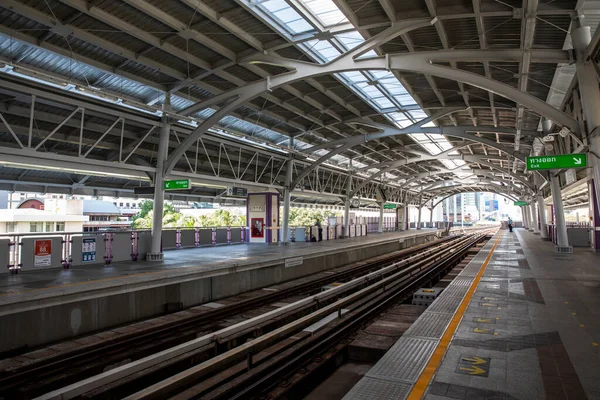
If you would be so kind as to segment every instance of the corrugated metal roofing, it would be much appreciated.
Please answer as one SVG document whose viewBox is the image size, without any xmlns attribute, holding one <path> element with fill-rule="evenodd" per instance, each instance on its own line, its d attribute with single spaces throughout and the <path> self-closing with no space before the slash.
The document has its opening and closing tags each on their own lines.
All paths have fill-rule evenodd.
<svg viewBox="0 0 600 400">
<path fill-rule="evenodd" d="M 78 10 L 58 0 L 11 0 L 36 10 L 51 19 L 55 17 L 62 23 L 83 30 L 86 35 L 62 37 L 60 26 L 51 32 L 49 27 L 31 20 L 32 13 L 22 12 L 21 16 L 0 4 L 0 57 L 17 67 L 11 71 L 31 74 L 41 70 L 84 89 L 92 87 L 129 101 L 158 106 L 165 100 L 161 90 L 174 88 L 171 102 L 174 110 L 181 110 L 214 94 L 238 87 L 239 81 L 250 82 L 262 79 L 260 75 L 239 64 L 233 63 L 216 48 L 183 38 L 173 27 L 125 1 L 98 0 L 91 9 Z M 222 125 L 241 133 L 256 134 L 267 141 L 281 141 L 288 135 L 314 130 L 303 138 L 315 144 L 341 137 L 340 133 L 363 134 L 343 122 L 355 117 L 355 110 L 378 121 L 385 121 L 377 105 L 386 104 L 393 112 L 394 102 L 371 90 L 359 94 L 355 85 L 330 75 L 313 78 L 317 85 L 305 81 L 292 84 L 293 92 L 284 87 L 256 99 L 222 121 Z M 165 0 L 147 0 L 150 4 L 180 22 L 182 26 L 197 31 L 234 52 L 240 60 L 254 51 L 248 41 L 259 42 L 265 48 L 279 45 L 291 37 L 289 33 L 279 32 L 257 11 L 265 9 L 259 3 L 252 5 L 244 0 L 207 0 L 203 3 L 216 12 L 205 14 L 190 0 L 172 3 Z M 409 42 L 416 51 L 429 51 L 444 48 L 440 28 L 448 39 L 449 48 L 478 49 L 480 41 L 472 0 L 436 0 L 430 10 L 424 0 L 390 0 L 398 19 L 429 18 L 436 12 L 441 16 L 440 23 L 416 30 L 381 46 L 381 52 L 407 52 Z M 426 77 L 416 72 L 398 74 L 409 93 L 414 94 L 419 106 L 430 112 L 444 106 L 469 105 L 481 108 L 457 114 L 455 120 L 447 116 L 438 122 L 450 125 L 457 121 L 463 124 L 472 124 L 471 114 L 483 125 L 515 126 L 515 102 L 496 95 L 491 96 L 497 108 L 492 114 L 487 91 L 436 77 Z M 524 21 L 518 10 L 522 5 L 521 0 L 480 0 L 488 49 L 520 48 Z M 562 67 L 556 72 L 553 65 L 532 64 L 528 74 L 528 89 L 534 95 L 559 107 L 573 75 L 572 67 Z M 567 46 L 571 17 L 568 12 L 545 13 L 537 18 L 533 47 L 559 49 Z M 345 0 L 345 6 L 361 24 L 380 24 L 367 32 L 373 34 L 384 29 L 390 22 L 380 3 Z M 339 36 L 326 41 L 321 37 L 309 45 L 299 44 L 280 50 L 279 54 L 296 59 L 317 59 L 309 46 L 319 46 L 333 54 L 344 47 Z M 342 157 L 369 154 L 369 160 L 395 159 L 398 155 L 387 149 L 396 141 L 387 139 L 381 143 L 374 142 L 345 153 Z M 489 63 L 492 78 L 516 87 L 519 82 L 519 62 Z M 458 68 L 478 74 L 485 74 L 483 63 L 457 63 Z M 534 129 L 539 115 L 526 111 L 523 124 Z M 584 21 L 595 30 L 600 18 L 591 11 Z M 285 72 L 282 67 L 259 66 L 271 76 Z M 572 0 L 546 7 L 576 7 L 577 1 Z M 198 118 L 207 118 L 215 111 L 209 108 L 197 113 Z M 588 1 L 583 11 L 600 7 L 597 1 Z M 39 121 L 42 130 L 52 129 L 52 123 Z M 132 25 L 136 30 L 120 31 L 121 24 Z M 26 39 L 27 43 L 15 40 L 9 32 Z M 223 21 L 231 22 L 235 28 L 227 30 Z M 505 10 L 490 16 L 485 13 L 489 10 Z M 93 123 L 104 124 L 111 122 L 99 118 Z M 507 145 L 513 138 L 501 136 Z M 91 44 L 85 41 L 86 36 L 95 38 Z M 64 108 L 56 116 L 70 112 Z M 137 55 L 130 57 L 126 51 L 132 51 Z M 368 73 L 366 79 L 378 80 Z M 522 138 L 526 146 L 530 138 Z"/>
</svg>

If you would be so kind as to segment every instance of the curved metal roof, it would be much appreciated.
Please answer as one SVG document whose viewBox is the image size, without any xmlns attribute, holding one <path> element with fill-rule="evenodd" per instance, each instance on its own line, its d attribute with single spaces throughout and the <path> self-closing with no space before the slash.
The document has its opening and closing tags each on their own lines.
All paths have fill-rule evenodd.
<svg viewBox="0 0 600 400">
<path fill-rule="evenodd" d="M 390 28 L 405 23 L 421 23 L 419 27 L 388 38 L 358 58 L 439 51 L 516 50 L 520 57 L 510 59 L 477 57 L 435 63 L 463 73 L 468 72 L 514 87 L 573 115 L 576 111 L 564 108 L 572 97 L 574 70 L 568 58 L 561 62 L 531 58 L 532 50 L 557 51 L 571 48 L 569 33 L 577 16 L 595 32 L 599 20 L 600 1 L 564 0 L 543 3 L 536 0 L 380 0 L 367 2 L 348 0 L 103 0 L 90 3 L 83 0 L 3 0 L 0 9 L 0 112 L 13 132 L 1 123 L 0 139 L 7 148 L 14 147 L 14 135 L 23 143 L 44 144 L 37 150 L 59 155 L 91 158 L 115 162 L 129 155 L 125 163 L 152 167 L 156 159 L 156 130 L 149 132 L 157 124 L 167 96 L 175 118 L 181 118 L 170 144 L 175 150 L 194 128 L 227 104 L 215 103 L 188 116 L 177 115 L 222 93 L 289 72 L 280 65 L 246 62 L 259 54 L 322 65 L 344 55 Z M 432 182 L 458 182 L 462 180 L 500 182 L 499 190 L 526 191 L 515 175 L 531 180 L 516 152 L 529 156 L 540 125 L 540 113 L 488 89 L 418 71 L 395 69 L 381 71 L 366 69 L 311 77 L 263 91 L 231 111 L 215 125 L 210 135 L 190 148 L 175 164 L 174 172 L 207 181 L 210 174 L 222 185 L 237 183 L 282 185 L 281 168 L 288 152 L 307 165 L 332 150 L 309 151 L 311 147 L 378 131 L 368 124 L 385 124 L 400 130 L 442 110 L 453 109 L 423 127 L 475 127 L 461 136 L 430 133 L 386 136 L 340 150 L 296 188 L 319 195 L 346 193 L 337 176 L 351 169 L 358 184 L 372 175 L 391 192 L 419 194 Z M 87 172 L 22 169 L 15 163 L 0 169 L 0 179 L 9 187 L 29 178 L 32 183 L 52 183 L 93 190 L 130 190 L 130 186 L 149 184 L 135 174 L 131 177 L 91 175 Z M 90 103 L 82 118 L 79 111 L 44 142 L 61 121 L 75 111 L 71 98 Z M 28 84 L 19 85 L 20 78 L 44 85 L 51 94 L 33 99 Z M 380 164 L 404 159 L 415 160 L 381 172 Z M 206 187 L 202 195 L 219 196 L 219 189 Z M 115 125 L 116 110 L 122 110 L 126 117 Z M 253 180 L 241 172 L 252 164 Z M 443 158 L 450 153 L 460 155 L 461 160 Z M 440 157 L 419 160 L 423 153 Z M 295 149 L 285 150 L 292 136 Z M 28 113 L 34 103 L 34 125 Z M 85 125 L 85 135 L 81 137 L 78 124 Z M 364 197 L 372 196 L 365 183 Z M 259 150 L 272 153 L 253 156 Z M 407 183 L 408 177 L 424 175 Z"/>
</svg>

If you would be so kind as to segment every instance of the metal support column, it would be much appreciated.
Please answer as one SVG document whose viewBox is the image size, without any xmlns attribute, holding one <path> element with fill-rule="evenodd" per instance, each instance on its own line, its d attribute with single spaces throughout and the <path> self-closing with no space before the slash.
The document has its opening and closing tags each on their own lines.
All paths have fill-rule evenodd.
<svg viewBox="0 0 600 400">
<path fill-rule="evenodd" d="M 592 245 L 596 251 L 600 252 L 600 212 L 600 112 L 600 91 L 598 85 L 598 76 L 594 65 L 595 60 L 585 59 L 586 52 L 592 38 L 590 26 L 581 26 L 581 19 L 575 19 L 572 24 L 577 29 L 572 29 L 571 35 L 576 57 L 576 73 L 579 85 L 580 96 L 587 130 L 589 150 L 588 154 L 589 164 L 591 168 L 588 172 L 589 180 L 589 192 L 590 216 L 592 216 Z"/>
<path fill-rule="evenodd" d="M 541 239 L 545 241 L 549 241 L 550 239 L 548 232 L 546 214 L 546 207 L 544 201 L 543 193 L 538 188 L 543 184 L 543 179 L 536 173 L 534 178 L 537 192 L 536 191 L 536 195 L 539 217 L 540 225 L 540 229 Z"/>
<path fill-rule="evenodd" d="M 555 226 L 557 237 L 557 252 L 572 252 L 572 247 L 569 246 L 567 231 L 562 201 L 560 183 L 558 177 L 552 177 L 551 182 L 552 196 L 553 200 L 555 217 Z"/>
<path fill-rule="evenodd" d="M 453 209 L 454 213 L 453 220 L 453 227 L 456 223 L 457 225 L 457 195 L 455 195 L 452 197 L 453 201 Z"/>
<path fill-rule="evenodd" d="M 380 208 L 380 215 L 379 220 L 378 233 L 383 233 L 384 225 L 383 221 L 384 219 L 384 206 L 385 202 L 382 200 L 381 199 Z"/>
<path fill-rule="evenodd" d="M 402 200 L 402 204 L 398 212 L 398 219 L 399 219 L 398 223 L 399 229 L 400 231 L 404 231 L 407 229 L 406 226 L 406 196 L 405 194 Z"/>
<path fill-rule="evenodd" d="M 285 185 L 283 193 L 284 200 L 283 205 L 283 211 L 282 232 L 280 245 L 284 246 L 288 245 L 290 240 L 289 235 L 289 224 L 290 208 L 291 192 L 293 189 L 291 185 L 293 181 L 293 166 L 294 168 L 293 154 L 294 153 L 290 152 L 287 165 L 286 174 L 286 178 Z M 290 136 L 289 144 L 289 148 L 293 150 L 294 144 L 294 138 Z"/>
<path fill-rule="evenodd" d="M 343 237 L 346 238 L 350 237 L 349 232 L 350 234 L 350 204 L 351 200 L 350 195 L 352 188 L 352 158 L 349 161 L 349 168 L 350 172 L 347 179 L 346 196 L 345 208 L 344 217 L 344 222 Z"/>
<path fill-rule="evenodd" d="M 532 231 L 534 235 L 539 235 L 540 233 L 538 226 L 538 221 L 536 209 L 536 203 L 532 198 L 532 200 L 529 206 L 530 210 L 530 215 L 531 221 Z"/>
<path fill-rule="evenodd" d="M 524 206 L 520 206 L 521 211 L 522 215 L 522 224 L 524 229 L 527 229 L 528 227 L 528 220 L 526 208 Z"/>
<path fill-rule="evenodd" d="M 549 175 L 554 212 L 555 229 L 555 233 L 557 240 L 556 252 L 567 253 L 572 252 L 572 248 L 569 244 L 568 239 L 562 199 L 562 195 L 559 177 L 554 175 L 555 173 L 554 169 L 548 172 Z M 544 134 L 550 133 L 552 122 L 545 119 L 542 122 L 542 126 Z"/>
<path fill-rule="evenodd" d="M 433 228 L 434 227 L 433 224 L 433 214 L 434 208 L 430 208 L 429 211 L 430 209 L 430 224 L 431 226 L 429 227 Z"/>
<path fill-rule="evenodd" d="M 164 113 L 161 120 L 161 129 L 160 129 L 156 171 L 154 182 L 154 192 L 153 215 L 152 232 L 151 251 L 147 253 L 146 257 L 148 261 L 162 261 L 164 257 L 162 251 L 162 234 L 163 220 L 164 198 L 164 164 L 167 158 L 170 132 L 170 126 L 169 117 Z"/>
<path fill-rule="evenodd" d="M 417 225 L 416 229 L 420 230 L 421 229 L 422 211 L 423 206 L 422 203 L 422 196 L 419 197 L 419 201 L 418 216 Z"/>
</svg>

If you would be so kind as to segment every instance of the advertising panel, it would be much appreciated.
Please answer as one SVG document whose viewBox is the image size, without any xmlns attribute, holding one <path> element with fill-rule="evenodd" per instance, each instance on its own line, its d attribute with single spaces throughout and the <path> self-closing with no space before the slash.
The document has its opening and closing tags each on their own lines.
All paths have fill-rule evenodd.
<svg viewBox="0 0 600 400">
<path fill-rule="evenodd" d="M 35 240 L 34 245 L 34 267 L 47 267 L 51 266 L 52 246 L 52 240 Z"/>
<path fill-rule="evenodd" d="M 82 262 L 94 262 L 96 259 L 96 238 L 83 238 L 82 243 Z"/>
</svg>

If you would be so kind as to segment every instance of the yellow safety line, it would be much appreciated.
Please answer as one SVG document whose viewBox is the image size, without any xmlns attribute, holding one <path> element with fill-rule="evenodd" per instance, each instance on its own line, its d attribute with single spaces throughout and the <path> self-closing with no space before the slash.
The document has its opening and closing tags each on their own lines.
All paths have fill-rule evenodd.
<svg viewBox="0 0 600 400">
<path fill-rule="evenodd" d="M 407 400 L 418 400 L 422 398 L 431 380 L 442 360 L 452 338 L 472 298 L 486 267 L 490 260 L 501 237 L 503 232 L 501 231 L 489 254 L 484 262 L 461 303 L 428 362 L 408 396 Z"/>
</svg>

